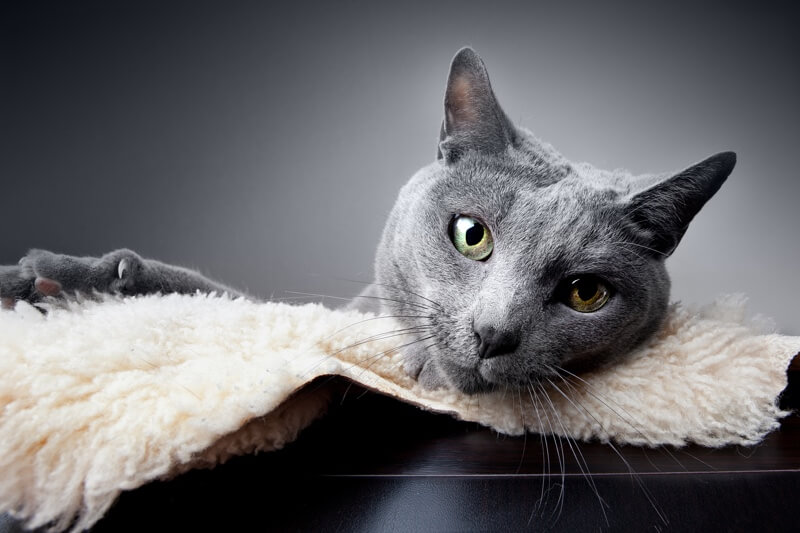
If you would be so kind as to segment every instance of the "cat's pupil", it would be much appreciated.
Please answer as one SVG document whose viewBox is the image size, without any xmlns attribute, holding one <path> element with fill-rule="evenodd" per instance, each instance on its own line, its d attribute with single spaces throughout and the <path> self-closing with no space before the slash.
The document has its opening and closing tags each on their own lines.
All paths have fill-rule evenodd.
<svg viewBox="0 0 800 533">
<path fill-rule="evenodd" d="M 582 300 L 587 301 L 591 299 L 596 295 L 597 291 L 597 284 L 590 280 L 579 280 L 576 285 L 577 285 L 578 296 Z"/>
<path fill-rule="evenodd" d="M 480 224 L 476 223 L 470 228 L 466 231 L 465 236 L 465 241 L 467 245 L 472 246 L 476 245 L 482 241 L 484 234 L 484 227 Z"/>
</svg>

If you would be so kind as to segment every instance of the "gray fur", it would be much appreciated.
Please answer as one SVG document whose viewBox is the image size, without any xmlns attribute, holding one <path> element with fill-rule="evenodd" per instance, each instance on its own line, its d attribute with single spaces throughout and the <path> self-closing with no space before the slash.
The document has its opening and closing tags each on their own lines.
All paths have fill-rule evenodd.
<svg viewBox="0 0 800 533">
<path fill-rule="evenodd" d="M 516 129 L 497 103 L 485 66 L 476 53 L 469 48 L 465 48 L 456 55 L 451 64 L 444 101 L 445 115 L 440 133 L 440 141 L 436 157 L 452 163 L 468 150 L 479 150 L 484 153 L 501 153 L 509 145 L 517 142 Z"/>
<path fill-rule="evenodd" d="M 472 393 L 504 386 L 523 386 L 554 373 L 557 366 L 579 371 L 615 362 L 649 338 L 658 328 L 667 310 L 670 283 L 664 263 L 703 204 L 718 190 L 736 163 L 734 153 L 718 154 L 675 175 L 635 177 L 620 171 L 605 172 L 586 164 L 573 164 L 525 130 L 514 126 L 498 104 L 481 59 L 468 47 L 454 57 L 445 94 L 445 112 L 436 161 L 417 172 L 402 189 L 386 224 L 376 255 L 376 278 L 352 307 L 400 315 L 405 327 L 419 329 L 418 340 L 406 349 L 406 370 L 428 388 L 448 386 Z M 128 250 L 119 250 L 98 258 L 79 258 L 33 250 L 16 266 L 0 268 L 0 293 L 6 305 L 15 299 L 37 301 L 44 294 L 99 291 L 138 294 L 157 292 L 238 292 L 207 279 L 193 271 L 142 258 Z M 579 313 L 559 301 L 557 288 L 570 275 L 597 275 L 613 287 L 613 295 L 605 306 L 593 313 Z M 493 254 L 485 261 L 468 260 L 455 249 L 448 236 L 448 224 L 459 213 L 479 218 L 491 230 L 495 241 Z"/>
<path fill-rule="evenodd" d="M 90 294 L 94 292 L 130 295 L 158 293 L 178 293 L 191 294 L 197 291 L 206 292 L 228 293 L 234 295 L 241 295 L 237 291 L 206 278 L 197 272 L 181 267 L 165 264 L 155 260 L 142 258 L 132 250 L 122 249 L 111 252 L 99 258 L 69 256 L 42 250 L 32 249 L 19 262 L 18 266 L 0 266 L 0 296 L 5 307 L 13 306 L 13 300 L 40 301 L 46 296 L 69 295 L 76 293 Z M 51 292 L 43 292 L 38 284 L 45 279 L 55 290 Z"/>
<path fill-rule="evenodd" d="M 464 49 L 456 55 L 448 82 L 445 125 L 439 150 L 443 157 L 418 172 L 402 190 L 388 220 L 376 256 L 376 292 L 385 299 L 383 309 L 400 316 L 419 315 L 415 318 L 403 318 L 406 327 L 419 326 L 432 339 L 409 346 L 405 369 L 427 386 L 449 385 L 470 393 L 502 386 L 524 386 L 562 366 L 578 371 L 614 362 L 650 337 L 658 328 L 667 310 L 670 282 L 664 264 L 694 215 L 722 184 L 736 163 L 734 153 L 721 153 L 678 174 L 637 178 L 620 171 L 604 172 L 585 164 L 572 164 L 521 127 L 507 134 L 507 121 L 492 92 L 482 63 L 471 49 Z M 598 275 L 612 285 L 615 292 L 607 304 L 595 313 L 580 313 L 564 305 L 556 296 L 560 282 L 572 275 Z M 495 239 L 494 251 L 487 261 L 473 261 L 459 254 L 448 238 L 448 224 L 458 213 L 477 217 L 489 227 Z M 480 332 L 491 331 L 496 337 L 511 336 L 519 344 L 509 353 L 488 359 L 479 356 Z M 452 116 L 479 117 L 490 125 L 450 126 Z M 449 99 L 454 82 L 471 98 Z M 476 110 L 452 110 L 455 100 Z M 478 84 L 465 91 L 463 83 Z M 474 70 L 464 74 L 465 64 Z"/>
</svg>

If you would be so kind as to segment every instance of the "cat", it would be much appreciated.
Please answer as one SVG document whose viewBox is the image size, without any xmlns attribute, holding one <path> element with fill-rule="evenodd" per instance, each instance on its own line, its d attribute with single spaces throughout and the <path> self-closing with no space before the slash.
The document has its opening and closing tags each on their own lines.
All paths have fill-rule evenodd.
<svg viewBox="0 0 800 533">
<path fill-rule="evenodd" d="M 395 316 L 415 340 L 405 345 L 405 370 L 427 388 L 451 387 L 472 394 L 504 387 L 524 387 L 562 372 L 577 373 L 616 362 L 656 333 L 668 308 L 670 282 L 664 263 L 678 244 L 692 219 L 728 178 L 737 160 L 734 152 L 719 153 L 675 174 L 634 176 L 621 171 L 601 171 L 585 163 L 573 164 L 525 129 L 513 125 L 495 98 L 483 60 L 470 48 L 462 48 L 453 58 L 448 77 L 436 161 L 418 171 L 401 190 L 382 234 L 375 261 L 375 279 L 350 307 L 364 311 L 376 311 Z M 33 249 L 16 265 L 0 267 L 0 295 L 6 308 L 18 300 L 35 301 L 77 292 L 124 294 L 218 292 L 240 296 L 239 292 L 185 268 L 167 265 L 123 248 L 97 258 L 62 255 Z"/>
</svg>

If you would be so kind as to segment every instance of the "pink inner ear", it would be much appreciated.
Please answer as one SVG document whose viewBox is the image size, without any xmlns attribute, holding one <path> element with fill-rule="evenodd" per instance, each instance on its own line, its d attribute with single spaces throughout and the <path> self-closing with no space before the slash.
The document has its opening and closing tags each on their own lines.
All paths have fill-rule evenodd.
<svg viewBox="0 0 800 533">
<path fill-rule="evenodd" d="M 447 111 L 449 115 L 448 120 L 451 124 L 468 123 L 473 123 L 477 121 L 478 117 L 472 101 L 471 94 L 472 85 L 467 75 L 461 75 L 451 82 L 448 93 Z"/>
<path fill-rule="evenodd" d="M 37 277 L 35 280 L 34 284 L 37 291 L 46 296 L 56 296 L 61 292 L 62 288 L 61 284 L 58 282 L 49 278 Z"/>
</svg>

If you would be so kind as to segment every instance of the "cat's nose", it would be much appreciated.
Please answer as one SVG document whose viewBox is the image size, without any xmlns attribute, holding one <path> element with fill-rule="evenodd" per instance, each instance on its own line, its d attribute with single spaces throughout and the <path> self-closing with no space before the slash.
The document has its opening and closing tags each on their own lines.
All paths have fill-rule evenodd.
<svg viewBox="0 0 800 533">
<path fill-rule="evenodd" d="M 480 358 L 487 359 L 498 356 L 511 353 L 516 349 L 520 341 L 518 332 L 511 330 L 499 330 L 492 325 L 484 324 L 474 324 L 473 329 L 479 341 L 478 354 Z"/>
</svg>

